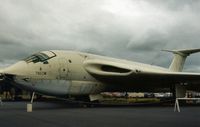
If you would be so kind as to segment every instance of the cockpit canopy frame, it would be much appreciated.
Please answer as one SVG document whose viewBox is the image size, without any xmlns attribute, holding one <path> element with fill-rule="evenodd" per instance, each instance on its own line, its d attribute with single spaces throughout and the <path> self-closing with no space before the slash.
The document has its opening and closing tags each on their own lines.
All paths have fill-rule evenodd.
<svg viewBox="0 0 200 127">
<path fill-rule="evenodd" d="M 28 62 L 26 63 L 31 63 L 31 62 L 35 63 L 42 62 L 45 64 L 48 64 L 48 60 L 54 57 L 56 57 L 56 54 L 52 51 L 47 51 L 43 52 L 39 52 L 32 55 L 24 59 L 24 61 Z"/>
</svg>

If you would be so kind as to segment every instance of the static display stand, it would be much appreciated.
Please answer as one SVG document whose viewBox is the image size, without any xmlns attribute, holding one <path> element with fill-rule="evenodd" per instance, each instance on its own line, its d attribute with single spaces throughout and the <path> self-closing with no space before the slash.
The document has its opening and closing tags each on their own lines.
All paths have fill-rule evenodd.
<svg viewBox="0 0 200 127">
<path fill-rule="evenodd" d="M 31 104 L 27 104 L 27 112 L 32 112 L 32 102 Z"/>
<path fill-rule="evenodd" d="M 32 112 L 32 104 L 34 99 L 35 93 L 34 91 L 32 94 L 31 101 L 31 103 L 27 104 L 27 112 Z"/>
<path fill-rule="evenodd" d="M 177 112 L 175 111 L 180 112 L 179 100 L 200 100 L 200 98 L 176 98 L 174 109 L 174 112 Z"/>
</svg>

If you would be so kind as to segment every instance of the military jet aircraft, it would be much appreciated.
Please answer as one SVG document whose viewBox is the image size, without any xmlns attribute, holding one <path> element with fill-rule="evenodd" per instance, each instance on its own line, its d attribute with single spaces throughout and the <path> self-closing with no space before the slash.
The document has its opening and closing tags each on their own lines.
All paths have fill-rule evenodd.
<svg viewBox="0 0 200 127">
<path fill-rule="evenodd" d="M 73 51 L 54 50 L 50 51 L 43 51 L 32 55 L 22 60 L 11 66 L 4 69 L 0 70 L 0 79 L 4 80 L 24 89 L 46 95 L 57 96 L 61 96 L 65 97 L 69 95 L 80 96 L 90 96 L 91 97 L 105 91 L 132 91 L 157 92 L 161 91 L 170 90 L 174 91 L 174 95 L 177 97 L 184 97 L 187 89 L 192 89 L 200 92 L 200 73 L 195 73 L 181 72 L 183 68 L 186 57 L 193 53 L 200 52 L 200 49 L 187 49 L 185 50 L 165 50 L 174 54 L 173 60 L 169 68 L 164 68 L 141 63 L 118 59 L 86 53 Z"/>
</svg>

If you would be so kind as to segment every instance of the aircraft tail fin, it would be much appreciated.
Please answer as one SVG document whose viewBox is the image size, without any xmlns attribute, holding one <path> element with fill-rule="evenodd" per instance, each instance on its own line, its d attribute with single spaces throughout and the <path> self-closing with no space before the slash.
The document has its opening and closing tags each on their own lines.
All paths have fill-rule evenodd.
<svg viewBox="0 0 200 127">
<path fill-rule="evenodd" d="M 188 56 L 191 54 L 195 53 L 200 52 L 200 49 L 186 49 L 184 50 L 161 50 L 164 51 L 171 52 L 175 55 L 174 56 L 173 60 L 169 68 L 171 71 L 178 72 L 182 71 L 183 69 L 184 64 L 187 57 Z"/>
</svg>

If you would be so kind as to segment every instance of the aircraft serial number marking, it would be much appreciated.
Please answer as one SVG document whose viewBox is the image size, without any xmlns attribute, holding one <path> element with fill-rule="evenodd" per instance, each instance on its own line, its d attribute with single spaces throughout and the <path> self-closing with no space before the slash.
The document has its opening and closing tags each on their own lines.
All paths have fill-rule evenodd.
<svg viewBox="0 0 200 127">
<path fill-rule="evenodd" d="M 48 73 L 46 72 L 36 72 L 37 75 L 46 75 Z"/>
</svg>

